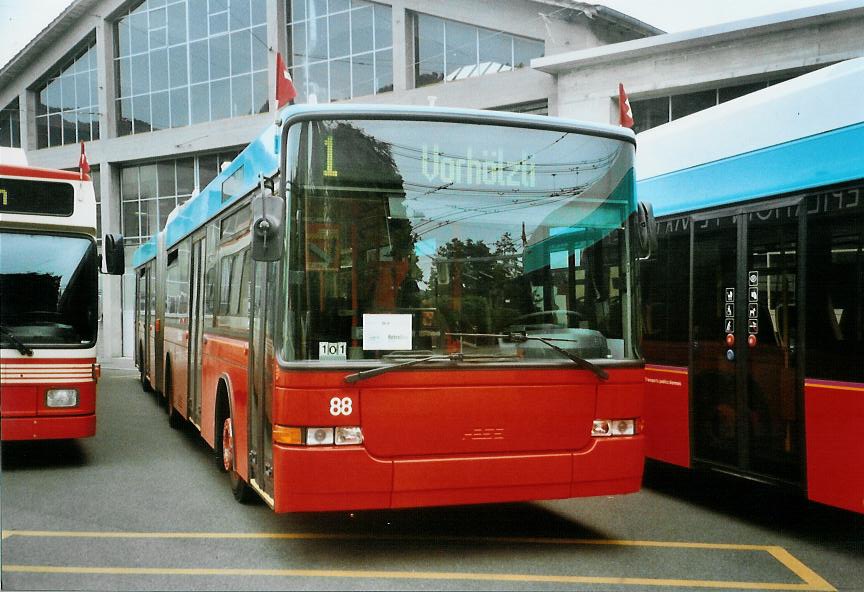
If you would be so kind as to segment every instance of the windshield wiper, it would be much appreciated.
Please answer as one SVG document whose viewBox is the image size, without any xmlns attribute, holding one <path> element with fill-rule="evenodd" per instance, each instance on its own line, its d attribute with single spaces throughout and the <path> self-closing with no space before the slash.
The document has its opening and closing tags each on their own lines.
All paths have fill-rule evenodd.
<svg viewBox="0 0 864 592">
<path fill-rule="evenodd" d="M 345 376 L 345 382 L 352 383 L 388 372 L 392 370 L 403 368 L 428 362 L 434 362 L 443 361 L 456 363 L 462 361 L 465 356 L 461 353 L 453 353 L 444 355 L 433 355 L 409 360 L 401 363 L 373 368 Z"/>
<path fill-rule="evenodd" d="M 575 340 L 560 338 L 548 338 L 536 336 L 530 336 L 520 332 L 512 332 L 504 334 L 466 333 L 445 333 L 449 336 L 460 337 L 486 337 L 503 338 L 515 343 L 524 343 L 528 341 L 537 341 L 544 344 L 568 358 L 582 368 L 589 370 L 602 380 L 606 380 L 610 377 L 605 370 L 599 367 L 583 358 L 556 345 L 551 341 L 557 341 L 575 343 L 579 343 Z"/>
<path fill-rule="evenodd" d="M 21 341 L 10 331 L 4 326 L 0 324 L 0 334 L 4 335 L 21 354 L 27 356 L 31 356 L 34 354 L 33 350 L 26 345 Z"/>
</svg>

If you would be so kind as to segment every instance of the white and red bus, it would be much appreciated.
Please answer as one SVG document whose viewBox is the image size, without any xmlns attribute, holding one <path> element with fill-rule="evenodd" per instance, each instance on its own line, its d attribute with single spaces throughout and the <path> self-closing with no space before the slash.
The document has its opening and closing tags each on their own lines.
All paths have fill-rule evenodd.
<svg viewBox="0 0 864 592">
<path fill-rule="evenodd" d="M 644 354 L 648 361 L 646 403 L 648 457 L 684 467 L 717 471 L 795 488 L 817 502 L 864 514 L 864 442 L 857 430 L 864 420 L 864 150 L 864 58 L 835 64 L 639 134 L 639 197 L 651 201 L 658 217 L 660 249 L 644 266 Z"/>
<path fill-rule="evenodd" d="M 629 130 L 542 117 L 482 111 L 351 105 L 302 105 L 285 108 L 278 123 L 255 140 L 204 190 L 173 212 L 163 231 L 134 253 L 138 290 L 136 351 L 143 382 L 165 395 L 171 426 L 191 422 L 214 450 L 218 468 L 228 472 L 238 501 L 256 492 L 277 512 L 424 506 L 561 498 L 628 493 L 639 490 L 643 467 L 643 362 L 637 354 L 638 301 L 633 268 L 650 240 L 647 209 L 637 207 L 634 191 L 634 136 Z"/>
<path fill-rule="evenodd" d="M 86 174 L 27 166 L 20 164 L 0 164 L 0 408 L 2 419 L 2 440 L 66 439 L 94 436 L 96 427 L 96 387 L 100 371 L 96 358 L 99 261 L 96 242 L 96 205 L 92 183 Z M 117 263 L 112 259 L 112 272 Z"/>
</svg>

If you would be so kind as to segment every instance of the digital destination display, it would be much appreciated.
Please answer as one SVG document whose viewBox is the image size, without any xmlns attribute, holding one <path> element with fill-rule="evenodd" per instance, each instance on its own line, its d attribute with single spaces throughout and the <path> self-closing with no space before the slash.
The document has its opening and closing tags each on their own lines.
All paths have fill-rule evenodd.
<svg viewBox="0 0 864 592">
<path fill-rule="evenodd" d="M 39 215 L 64 216 L 72 216 L 74 209 L 74 189 L 70 183 L 3 178 L 0 181 L 0 213 L 32 214 Z"/>
</svg>

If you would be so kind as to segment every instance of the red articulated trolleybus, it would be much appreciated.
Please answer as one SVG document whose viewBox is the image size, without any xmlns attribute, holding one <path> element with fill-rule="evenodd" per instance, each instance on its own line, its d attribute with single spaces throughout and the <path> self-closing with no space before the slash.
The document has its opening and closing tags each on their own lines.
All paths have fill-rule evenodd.
<svg viewBox="0 0 864 592">
<path fill-rule="evenodd" d="M 864 58 L 830 66 L 639 134 L 639 195 L 651 201 L 658 217 L 660 250 L 643 267 L 644 353 L 647 360 L 646 422 L 647 456 L 683 467 L 702 467 L 802 489 L 810 500 L 864 514 L 864 442 L 858 430 L 864 422 L 864 150 Z"/>
<path fill-rule="evenodd" d="M 135 253 L 138 288 L 137 358 L 143 383 L 164 394 L 172 427 L 189 420 L 214 449 L 218 468 L 228 472 L 235 496 L 241 501 L 255 491 L 277 512 L 425 506 L 560 498 L 627 493 L 639 490 L 643 468 L 642 416 L 644 369 L 636 350 L 639 307 L 633 269 L 651 243 L 648 208 L 637 207 L 634 192 L 634 136 L 629 130 L 526 115 L 428 108 L 300 105 L 283 109 L 279 122 L 250 144 L 211 184 L 172 213 L 163 231 Z"/>
<path fill-rule="evenodd" d="M 96 388 L 99 372 L 96 356 L 99 263 L 96 244 L 96 205 L 92 183 L 87 175 L 76 172 L 29 167 L 24 164 L 23 153 L 3 148 L 0 160 L 0 415 L 2 419 L 2 440 L 67 439 L 94 436 L 96 427 Z M 106 242 L 111 244 L 109 271 L 122 273 L 122 243 L 106 236 Z M 15 164 L 8 163 L 10 155 L 16 155 Z"/>
</svg>

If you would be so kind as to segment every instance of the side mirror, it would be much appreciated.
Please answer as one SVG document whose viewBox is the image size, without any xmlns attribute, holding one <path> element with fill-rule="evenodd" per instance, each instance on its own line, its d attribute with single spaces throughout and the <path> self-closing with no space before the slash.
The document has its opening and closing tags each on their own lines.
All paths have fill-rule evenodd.
<svg viewBox="0 0 864 592">
<path fill-rule="evenodd" d="M 106 273 L 112 275 L 122 275 L 125 271 L 125 259 L 124 240 L 122 235 L 106 234 L 103 240 L 103 253 L 106 269 Z"/>
<path fill-rule="evenodd" d="M 647 260 L 656 252 L 658 247 L 657 226 L 654 217 L 652 203 L 640 201 L 637 205 L 636 218 L 636 245 L 640 260 Z"/>
<path fill-rule="evenodd" d="M 285 203 L 283 199 L 273 196 L 259 195 L 252 200 L 252 259 L 256 261 L 269 262 L 279 260 L 283 254 L 285 218 Z"/>
</svg>

